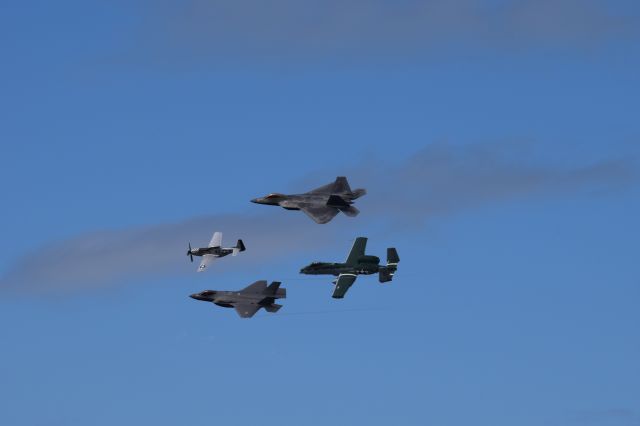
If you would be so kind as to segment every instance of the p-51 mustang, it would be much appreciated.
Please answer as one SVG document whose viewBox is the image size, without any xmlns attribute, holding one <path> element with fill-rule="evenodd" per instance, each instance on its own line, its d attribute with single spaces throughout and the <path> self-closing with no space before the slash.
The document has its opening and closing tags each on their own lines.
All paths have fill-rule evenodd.
<svg viewBox="0 0 640 426">
<path fill-rule="evenodd" d="M 227 248 L 222 247 L 222 232 L 215 232 L 207 248 L 197 248 L 193 249 L 190 244 L 187 253 L 193 263 L 193 256 L 200 256 L 203 258 L 198 268 L 198 272 L 203 272 L 214 259 L 229 255 L 236 256 L 238 253 L 246 250 L 242 240 L 238 240 L 236 246 Z"/>
<path fill-rule="evenodd" d="M 345 263 L 333 263 L 315 262 L 301 269 L 300 273 L 315 275 L 320 275 L 327 274 L 339 277 L 333 281 L 335 287 L 332 298 L 343 298 L 350 287 L 355 281 L 358 275 L 363 275 L 378 274 L 380 283 L 388 282 L 392 281 L 394 275 L 397 270 L 397 266 L 400 260 L 396 248 L 387 248 L 387 265 L 380 265 L 380 257 L 365 254 L 367 238 L 363 237 L 357 237 Z"/>
</svg>

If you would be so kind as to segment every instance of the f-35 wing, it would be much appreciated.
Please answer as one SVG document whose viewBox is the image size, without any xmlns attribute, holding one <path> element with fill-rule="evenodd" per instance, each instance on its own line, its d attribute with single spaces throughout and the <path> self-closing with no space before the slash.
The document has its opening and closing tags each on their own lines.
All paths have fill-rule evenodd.
<svg viewBox="0 0 640 426">
<path fill-rule="evenodd" d="M 202 256 L 202 260 L 199 266 L 198 271 L 198 272 L 202 272 L 203 271 L 215 260 L 216 256 L 210 254 L 206 254 Z"/>
<path fill-rule="evenodd" d="M 337 208 L 325 206 L 309 206 L 305 207 L 300 207 L 300 209 L 317 223 L 320 224 L 324 224 L 328 222 L 332 219 L 337 215 L 339 211 Z"/>
<path fill-rule="evenodd" d="M 220 232 L 215 232 L 209 244 L 209 247 L 221 247 L 222 243 L 222 233 Z"/>
<path fill-rule="evenodd" d="M 234 307 L 240 317 L 245 318 L 249 318 L 255 315 L 255 313 L 262 307 L 258 305 L 248 304 L 236 304 Z"/>
<path fill-rule="evenodd" d="M 259 280 L 242 289 L 241 292 L 254 293 L 264 293 L 264 292 L 267 288 L 267 281 L 265 280 Z"/>
<path fill-rule="evenodd" d="M 336 285 L 332 297 L 335 298 L 343 298 L 346 293 L 350 287 L 355 281 L 357 277 L 355 274 L 341 274 L 336 281 Z"/>
</svg>

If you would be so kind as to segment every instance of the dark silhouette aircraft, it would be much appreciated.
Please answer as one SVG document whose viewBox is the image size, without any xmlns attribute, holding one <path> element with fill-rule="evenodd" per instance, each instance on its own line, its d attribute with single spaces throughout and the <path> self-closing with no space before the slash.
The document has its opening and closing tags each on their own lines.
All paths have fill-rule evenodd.
<svg viewBox="0 0 640 426">
<path fill-rule="evenodd" d="M 333 281 L 335 287 L 332 298 L 343 298 L 350 287 L 355 281 L 358 275 L 363 275 L 378 274 L 380 283 L 388 282 L 392 280 L 397 268 L 400 259 L 395 248 L 387 248 L 387 265 L 380 265 L 380 258 L 376 256 L 366 255 L 365 253 L 367 238 L 363 237 L 357 237 L 345 263 L 335 263 L 315 262 L 301 269 L 300 273 L 314 275 L 321 275 L 325 274 L 339 277 Z"/>
<path fill-rule="evenodd" d="M 254 283 L 239 291 L 226 291 L 208 290 L 198 293 L 190 295 L 190 297 L 197 300 L 211 302 L 219 306 L 229 308 L 233 307 L 241 317 L 246 318 L 252 317 L 259 309 L 264 308 L 267 312 L 274 313 L 278 311 L 282 306 L 274 303 L 276 299 L 286 298 L 286 289 L 279 287 L 281 283 L 276 281 L 267 286 L 267 281 L 261 280 Z"/>
<path fill-rule="evenodd" d="M 277 193 L 272 193 L 264 197 L 250 200 L 256 204 L 277 205 L 289 210 L 301 210 L 319 224 L 323 224 L 329 222 L 340 212 L 352 217 L 359 215 L 359 210 L 352 206 L 354 200 L 366 194 L 366 189 L 361 189 L 351 190 L 346 177 L 337 177 L 334 183 L 328 184 L 306 193 L 286 195 Z"/>
</svg>

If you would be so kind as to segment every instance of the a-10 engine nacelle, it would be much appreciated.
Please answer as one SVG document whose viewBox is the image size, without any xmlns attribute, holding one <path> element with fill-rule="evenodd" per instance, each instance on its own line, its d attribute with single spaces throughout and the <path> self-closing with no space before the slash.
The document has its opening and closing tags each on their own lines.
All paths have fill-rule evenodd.
<svg viewBox="0 0 640 426">
<path fill-rule="evenodd" d="M 365 255 L 358 258 L 358 262 L 361 263 L 365 263 L 379 265 L 380 261 L 379 257 L 370 255 Z"/>
</svg>

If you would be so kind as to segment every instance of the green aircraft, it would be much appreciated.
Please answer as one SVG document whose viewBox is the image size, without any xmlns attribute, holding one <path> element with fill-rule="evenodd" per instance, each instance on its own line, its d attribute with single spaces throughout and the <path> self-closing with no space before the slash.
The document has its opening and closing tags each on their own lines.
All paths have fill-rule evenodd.
<svg viewBox="0 0 640 426">
<path fill-rule="evenodd" d="M 335 288 L 332 297 L 338 299 L 343 298 L 350 287 L 355 281 L 358 275 L 365 275 L 378 274 L 380 283 L 392 281 L 394 275 L 397 270 L 397 266 L 399 262 L 399 257 L 395 248 L 387 248 L 387 265 L 380 265 L 380 257 L 365 254 L 367 238 L 363 237 L 357 237 L 345 263 L 335 263 L 315 262 L 301 269 L 299 273 L 313 275 L 333 275 L 339 277 L 333 281 Z"/>
</svg>

